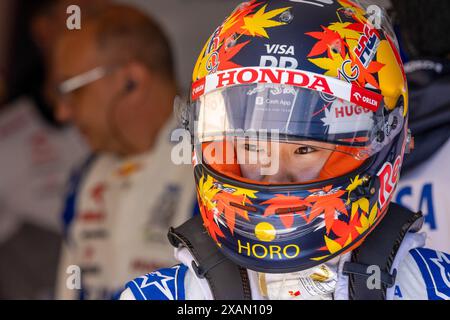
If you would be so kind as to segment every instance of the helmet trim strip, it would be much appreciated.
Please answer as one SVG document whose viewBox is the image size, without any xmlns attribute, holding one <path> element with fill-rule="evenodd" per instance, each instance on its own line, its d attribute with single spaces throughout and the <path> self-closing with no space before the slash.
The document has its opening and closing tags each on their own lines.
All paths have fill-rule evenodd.
<svg viewBox="0 0 450 320">
<path fill-rule="evenodd" d="M 249 68 L 242 68 L 232 69 L 221 72 L 210 74 L 192 84 L 191 100 L 194 101 L 202 96 L 218 89 L 239 85 L 262 83 L 267 84 L 276 84 L 300 87 L 330 95 L 350 102 L 376 113 L 382 104 L 383 96 L 377 93 L 343 81 L 338 79 L 306 71 L 294 69 L 273 68 L 261 67 L 253 67 Z"/>
</svg>

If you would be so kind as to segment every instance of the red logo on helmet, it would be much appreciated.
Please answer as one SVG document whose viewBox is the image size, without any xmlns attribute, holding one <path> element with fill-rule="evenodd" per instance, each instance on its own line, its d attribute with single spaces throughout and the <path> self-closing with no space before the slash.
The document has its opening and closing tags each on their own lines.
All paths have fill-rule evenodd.
<svg viewBox="0 0 450 320">
<path fill-rule="evenodd" d="M 380 106 L 383 96 L 374 92 L 356 86 L 352 86 L 351 97 L 351 102 L 362 107 L 372 111 L 377 112 Z"/>
<path fill-rule="evenodd" d="M 372 111 L 366 109 L 359 106 L 351 105 L 342 105 L 344 106 L 336 107 L 335 110 L 335 115 L 336 119 L 358 116 L 362 114 L 366 114 L 371 112 Z"/>
<path fill-rule="evenodd" d="M 372 61 L 375 55 L 377 50 L 380 43 L 380 40 L 375 29 L 371 28 L 367 23 L 364 27 L 364 35 L 361 36 L 359 40 L 358 47 L 354 51 L 356 55 L 364 67 L 367 68 Z"/>
<path fill-rule="evenodd" d="M 220 48 L 220 35 L 222 30 L 222 26 L 221 26 L 216 29 L 207 47 L 206 54 L 206 55 L 210 55 L 206 63 L 206 68 L 208 72 L 208 73 L 212 73 L 216 72 L 220 63 L 219 60 L 219 54 L 217 50 Z"/>
<path fill-rule="evenodd" d="M 192 86 L 192 100 L 195 100 L 204 94 L 205 90 L 206 80 L 206 78 L 202 78 L 194 83 Z"/>
<path fill-rule="evenodd" d="M 318 75 L 313 75 L 311 76 L 302 72 L 294 70 L 276 70 L 269 68 L 243 68 L 245 69 L 227 71 L 217 74 L 218 78 L 217 88 L 241 84 L 262 83 L 266 83 L 281 84 L 299 87 L 302 87 L 332 95 L 334 95 L 326 78 Z"/>
<path fill-rule="evenodd" d="M 399 177 L 399 173 L 402 159 L 399 155 L 393 165 L 389 162 L 384 165 L 377 175 L 380 179 L 380 183 L 379 202 L 382 209 L 385 206 L 388 200 L 393 193 L 397 184 Z"/>
</svg>

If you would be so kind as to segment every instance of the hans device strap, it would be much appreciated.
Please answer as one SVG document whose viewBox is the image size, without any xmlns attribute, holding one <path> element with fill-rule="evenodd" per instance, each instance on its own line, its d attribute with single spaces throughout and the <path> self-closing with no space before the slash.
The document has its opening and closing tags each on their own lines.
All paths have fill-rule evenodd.
<svg viewBox="0 0 450 320">
<path fill-rule="evenodd" d="M 247 272 L 245 269 L 235 264 L 223 255 L 209 236 L 203 225 L 201 216 L 197 215 L 179 227 L 170 229 L 168 235 L 169 240 L 174 247 L 184 246 L 189 250 L 195 259 L 192 264 L 192 266 L 198 277 L 203 278 L 207 280 L 215 300 L 251 300 L 251 292 Z"/>
<path fill-rule="evenodd" d="M 385 300 L 387 288 L 391 288 L 395 284 L 396 270 L 391 275 L 390 272 L 394 259 L 403 240 L 406 234 L 422 217 L 422 213 L 414 213 L 392 202 L 387 213 L 374 232 L 369 235 L 365 240 L 362 245 L 353 251 L 351 261 L 344 264 L 343 273 L 349 276 L 349 300 Z M 373 266 L 378 267 L 381 272 L 380 277 L 380 286 L 377 288 L 369 288 L 370 278 L 374 273 Z"/>
<path fill-rule="evenodd" d="M 349 275 L 349 300 L 386 300 L 386 290 L 394 285 L 396 274 L 391 275 L 390 270 L 398 250 L 406 234 L 422 217 L 422 213 L 414 213 L 396 204 L 392 203 L 387 213 L 375 231 L 369 235 L 360 247 L 353 251 L 351 262 L 345 263 L 343 273 Z M 251 292 L 247 273 L 245 269 L 233 263 L 222 254 L 204 229 L 200 215 L 197 215 L 179 227 L 170 229 L 168 235 L 169 240 L 174 247 L 185 246 L 196 259 L 192 266 L 198 277 L 207 279 L 215 300 L 251 300 Z M 367 280 L 372 275 L 368 266 L 378 266 L 381 272 L 381 285 L 379 289 L 370 289 L 367 284 Z"/>
</svg>

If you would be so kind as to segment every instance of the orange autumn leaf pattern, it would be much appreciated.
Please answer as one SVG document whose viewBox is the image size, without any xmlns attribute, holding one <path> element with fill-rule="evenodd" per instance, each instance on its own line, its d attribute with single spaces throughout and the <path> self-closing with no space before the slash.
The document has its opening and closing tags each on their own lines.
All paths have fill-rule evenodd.
<svg viewBox="0 0 450 320">
<path fill-rule="evenodd" d="M 308 55 L 308 58 L 320 55 L 327 52 L 329 58 L 332 58 L 332 51 L 333 49 L 341 53 L 343 60 L 345 57 L 345 50 L 346 44 L 345 42 L 338 33 L 328 28 L 321 26 L 324 32 L 311 32 L 305 34 L 319 40 L 314 46 Z"/>
<path fill-rule="evenodd" d="M 337 237 L 334 241 L 335 241 L 342 247 L 343 247 L 350 243 L 360 235 L 360 234 L 356 228 L 361 227 L 361 223 L 358 216 L 354 216 L 349 223 L 340 220 L 336 220 L 333 225 L 332 230 Z"/>
<path fill-rule="evenodd" d="M 247 204 L 251 204 L 251 202 L 246 195 L 234 195 L 230 193 L 226 192 L 220 192 L 214 196 L 214 200 L 217 201 L 217 210 L 223 214 L 228 228 L 233 235 L 235 226 L 236 216 L 237 215 L 241 217 L 246 220 L 249 220 L 248 211 L 245 210 L 232 205 L 234 203 L 243 205 Z"/>
<path fill-rule="evenodd" d="M 350 180 L 350 185 L 345 189 L 335 188 L 331 185 L 321 189 L 309 190 L 310 195 L 304 198 L 287 194 L 279 194 L 260 204 L 266 206 L 263 217 L 277 216 L 285 228 L 291 228 L 294 224 L 296 215 L 300 216 L 307 224 L 315 224 L 314 220 L 319 217 L 324 221 L 317 224 L 317 231 L 325 229 L 323 248 L 319 250 L 326 251 L 326 255 L 311 259 L 319 261 L 346 249 L 359 237 L 364 234 L 376 223 L 379 213 L 377 202 L 372 206 L 367 198 L 361 198 L 346 204 L 347 196 L 359 183 L 359 177 Z M 237 219 L 251 222 L 246 206 L 252 206 L 252 199 L 257 199 L 257 191 L 237 188 L 230 185 L 225 185 L 218 183 L 210 176 L 205 176 L 199 179 L 198 190 L 198 198 L 204 225 L 213 240 L 220 246 L 220 238 L 225 238 L 224 227 L 233 235 L 237 224 Z"/>
<path fill-rule="evenodd" d="M 231 61 L 231 59 L 245 47 L 251 41 L 247 41 L 242 43 L 241 43 L 234 46 L 235 47 L 228 48 L 225 45 L 221 47 L 219 51 L 220 61 L 220 70 L 226 70 L 231 69 L 238 68 L 241 66 Z"/>
<path fill-rule="evenodd" d="M 202 216 L 203 223 L 209 234 L 216 243 L 218 243 L 218 237 L 224 237 L 223 233 L 216 222 L 217 216 L 218 211 L 217 211 L 215 203 L 210 200 L 220 191 L 220 190 L 215 187 L 214 183 L 213 178 L 208 176 L 207 178 L 203 177 L 200 178 L 197 189 L 198 200 L 200 212 Z"/>
<path fill-rule="evenodd" d="M 293 210 L 296 208 L 303 206 L 310 207 L 310 203 L 304 200 L 299 197 L 291 196 L 287 196 L 279 194 L 273 198 L 261 204 L 265 205 L 269 205 L 266 209 L 264 215 L 266 217 L 271 216 L 277 214 L 276 212 L 281 209 Z M 307 220 L 307 218 L 304 211 L 295 211 L 285 214 L 278 214 L 279 217 L 286 228 L 292 227 L 294 220 L 294 215 L 297 214 Z"/>
<path fill-rule="evenodd" d="M 336 221 L 335 217 L 337 212 L 348 216 L 347 209 L 342 197 L 347 191 L 336 189 L 332 189 L 332 186 L 328 186 L 324 188 L 317 190 L 311 190 L 312 194 L 305 199 L 309 202 L 313 203 L 310 214 L 308 219 L 308 223 L 310 223 L 316 218 L 322 214 L 324 215 L 326 229 L 327 235 L 329 233 L 335 221 Z"/>
<path fill-rule="evenodd" d="M 244 18 L 244 26 L 242 26 L 242 29 L 247 31 L 251 36 L 257 36 L 261 37 L 270 38 L 266 30 L 266 29 L 278 26 L 284 25 L 286 23 L 278 21 L 271 20 L 282 13 L 291 7 L 286 7 L 272 10 L 266 12 L 267 4 L 266 4 L 254 14 Z"/>
<path fill-rule="evenodd" d="M 264 2 L 257 2 L 257 0 L 252 0 L 243 3 L 227 18 L 205 45 L 198 59 L 194 69 L 193 77 L 193 81 L 200 79 L 211 73 L 241 67 L 232 60 L 241 50 L 249 44 L 251 40 L 238 43 L 241 37 L 245 36 L 253 38 L 269 38 L 268 29 L 280 26 L 287 24 L 276 19 L 275 18 L 291 7 L 285 7 L 267 11 L 267 4 Z M 211 61 L 215 62 L 213 68 L 207 68 Z M 211 50 L 211 43 L 215 47 Z"/>
<path fill-rule="evenodd" d="M 200 210 L 204 223 L 205 227 L 215 242 L 219 244 L 218 237 L 225 238 L 225 235 L 218 225 L 221 224 L 229 229 L 233 235 L 236 222 L 236 215 L 245 220 L 249 221 L 248 211 L 235 205 L 252 205 L 251 199 L 256 197 L 256 191 L 238 188 L 227 185 L 222 185 L 218 186 L 217 182 L 210 176 L 200 178 L 197 189 L 198 193 L 198 199 Z"/>
<path fill-rule="evenodd" d="M 371 61 L 366 68 L 359 60 L 355 53 L 355 49 L 358 47 L 361 36 L 364 35 L 364 25 L 370 23 L 365 16 L 365 11 L 357 5 L 351 1 L 345 0 L 339 1 L 343 10 L 349 10 L 350 16 L 353 19 L 354 23 L 344 22 L 336 22 L 332 23 L 328 26 L 321 26 L 322 31 L 312 31 L 305 34 L 318 40 L 311 50 L 308 56 L 310 62 L 322 69 L 326 70 L 325 75 L 340 78 L 340 73 L 344 66 L 344 62 L 349 62 L 348 69 L 353 71 L 356 67 L 358 71 L 356 82 L 360 87 L 365 87 L 369 85 L 374 88 L 381 89 L 376 76 L 385 65 L 376 61 Z M 374 31 L 380 39 L 380 35 L 375 29 Z M 327 57 L 322 56 L 326 51 Z"/>
<path fill-rule="evenodd" d="M 352 58 L 352 66 L 356 65 L 357 66 L 359 67 L 360 75 L 357 80 L 358 84 L 362 87 L 364 87 L 367 83 L 376 88 L 376 89 L 380 89 L 379 83 L 378 82 L 374 75 L 378 73 L 385 65 L 381 63 L 374 61 L 371 62 L 367 68 L 367 69 L 363 66 L 359 60 L 360 59 Z"/>
<path fill-rule="evenodd" d="M 353 204 L 352 213 L 349 223 L 340 220 L 336 220 L 333 225 L 331 230 L 335 235 L 336 237 L 332 239 L 329 235 L 324 236 L 325 246 L 322 250 L 326 250 L 333 254 L 340 251 L 349 246 L 352 242 L 371 228 L 375 223 L 379 215 L 379 211 L 376 203 L 369 212 L 367 205 L 369 201 L 365 198 L 361 198 Z M 324 256 L 319 259 L 325 258 Z"/>
<path fill-rule="evenodd" d="M 236 34 L 246 34 L 245 30 L 242 28 L 245 24 L 244 18 L 248 16 L 252 13 L 254 9 L 261 5 L 261 2 L 257 3 L 257 0 L 252 0 L 241 6 L 236 9 L 225 21 L 222 26 L 221 34 L 221 38 L 226 40 Z"/>
</svg>

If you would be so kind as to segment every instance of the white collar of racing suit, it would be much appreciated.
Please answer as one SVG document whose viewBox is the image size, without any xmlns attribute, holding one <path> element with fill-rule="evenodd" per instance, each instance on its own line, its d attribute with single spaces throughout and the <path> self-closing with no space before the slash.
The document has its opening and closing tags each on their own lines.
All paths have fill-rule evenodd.
<svg viewBox="0 0 450 320">
<path fill-rule="evenodd" d="M 172 149 L 176 142 L 172 142 L 171 140 L 174 130 L 178 129 L 177 122 L 173 114 L 164 124 L 155 138 L 154 146 L 149 150 L 135 155 L 120 157 L 118 155 L 110 153 L 103 153 L 103 158 L 110 159 L 115 163 L 115 169 L 122 170 L 130 167 L 143 165 L 147 167 L 159 168 L 162 165 L 166 164 L 168 157 L 170 157 Z"/>
<path fill-rule="evenodd" d="M 249 277 L 250 286 L 253 300 L 281 299 L 286 300 L 292 299 L 293 300 L 330 300 L 334 298 L 336 300 L 348 300 L 348 277 L 342 273 L 344 264 L 351 259 L 351 253 L 347 253 L 338 259 L 335 259 L 326 264 L 307 270 L 300 272 L 281 275 L 267 274 L 262 274 L 251 270 L 247 270 Z M 213 299 L 212 293 L 206 279 L 198 278 L 192 268 L 192 261 L 196 261 L 186 247 L 180 247 L 175 250 L 175 258 L 190 269 L 186 276 L 185 282 L 186 296 L 186 300 L 202 299 L 209 300 Z M 398 251 L 393 263 L 391 270 L 398 269 L 400 264 L 406 257 L 410 250 L 425 246 L 426 235 L 422 233 L 417 233 L 409 232 L 405 237 Z M 395 286 L 387 290 L 387 300 L 393 300 Z"/>
</svg>

